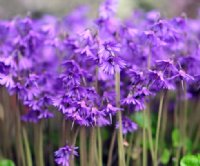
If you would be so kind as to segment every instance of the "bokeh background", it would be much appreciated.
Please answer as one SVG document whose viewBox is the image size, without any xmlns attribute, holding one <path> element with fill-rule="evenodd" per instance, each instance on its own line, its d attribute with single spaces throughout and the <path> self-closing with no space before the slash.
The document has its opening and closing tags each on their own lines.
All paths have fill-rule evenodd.
<svg viewBox="0 0 200 166">
<path fill-rule="evenodd" d="M 95 17 L 98 11 L 98 5 L 103 1 L 101 0 L 0 0 L 0 18 L 10 18 L 17 15 L 25 15 L 29 12 L 38 14 L 47 13 L 56 15 L 61 16 L 65 15 L 71 11 L 76 7 L 82 5 L 86 5 L 90 7 L 90 17 Z M 157 9 L 159 9 L 163 15 L 170 17 L 175 15 L 179 15 L 183 13 L 186 13 L 188 17 L 194 17 L 198 12 L 199 7 L 200 9 L 200 0 L 120 0 L 120 12 L 123 17 L 129 15 L 134 8 L 142 8 L 146 10 Z"/>
</svg>

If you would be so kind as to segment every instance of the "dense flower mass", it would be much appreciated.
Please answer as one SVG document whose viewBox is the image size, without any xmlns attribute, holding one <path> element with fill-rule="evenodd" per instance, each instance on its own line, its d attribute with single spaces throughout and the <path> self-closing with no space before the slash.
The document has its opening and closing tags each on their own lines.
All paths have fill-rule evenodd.
<svg viewBox="0 0 200 166">
<path fill-rule="evenodd" d="M 128 118 L 133 112 L 144 110 L 148 101 L 162 91 L 175 91 L 177 87 L 187 88 L 186 90 L 193 98 L 199 93 L 200 57 L 200 28 L 196 28 L 200 23 L 200 16 L 196 19 L 190 19 L 185 17 L 167 18 L 163 18 L 159 12 L 151 11 L 146 13 L 142 11 L 133 12 L 130 18 L 121 20 L 116 17 L 117 7 L 117 0 L 107 0 L 100 6 L 99 13 L 99 17 L 93 21 L 87 18 L 87 8 L 79 8 L 66 17 L 59 19 L 53 16 L 45 15 L 38 19 L 31 18 L 30 16 L 23 18 L 18 17 L 11 20 L 1 20 L 0 25 L 0 85 L 6 87 L 8 91 L 11 95 L 15 94 L 26 109 L 21 119 L 27 122 L 32 122 L 36 123 L 43 119 L 53 118 L 54 114 L 52 110 L 56 110 L 62 114 L 65 119 L 78 126 L 95 127 L 100 127 L 115 124 L 119 127 L 115 117 L 118 111 L 122 111 L 122 119 L 123 135 L 138 129 L 137 125 Z M 64 166 L 68 166 L 70 155 L 77 155 L 76 148 L 66 146 L 58 150 L 55 154 L 57 163 Z M 115 73 L 120 73 L 121 100 L 120 101 L 121 108 L 116 104 L 115 79 L 114 80 Z"/>
</svg>

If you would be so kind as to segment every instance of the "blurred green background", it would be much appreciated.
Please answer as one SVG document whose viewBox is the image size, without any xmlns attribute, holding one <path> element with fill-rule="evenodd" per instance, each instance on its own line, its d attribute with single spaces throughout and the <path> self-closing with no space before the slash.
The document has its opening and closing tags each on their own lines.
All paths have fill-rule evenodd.
<svg viewBox="0 0 200 166">
<path fill-rule="evenodd" d="M 40 13 L 47 13 L 61 16 L 67 14 L 77 6 L 82 5 L 88 5 L 90 8 L 90 12 L 91 10 L 90 16 L 96 16 L 98 7 L 102 0 L 0 0 L 0 18 L 9 18 L 18 15 L 26 15 L 28 11 L 29 12 Z M 180 15 L 181 13 L 185 13 L 190 17 L 194 17 L 198 12 L 199 7 L 200 9 L 200 0 L 119 0 L 120 2 L 120 12 L 122 16 L 126 16 L 130 14 L 131 11 L 135 8 L 142 8 L 146 10 L 155 9 L 155 8 L 160 10 L 163 15 L 168 16 L 170 17 L 176 15 Z"/>
</svg>

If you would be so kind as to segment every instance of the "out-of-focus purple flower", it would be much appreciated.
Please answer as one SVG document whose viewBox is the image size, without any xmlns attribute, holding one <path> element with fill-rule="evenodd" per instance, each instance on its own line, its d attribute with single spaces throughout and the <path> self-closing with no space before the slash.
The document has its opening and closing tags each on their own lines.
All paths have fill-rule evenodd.
<svg viewBox="0 0 200 166">
<path fill-rule="evenodd" d="M 23 115 L 21 118 L 23 121 L 28 122 L 36 123 L 41 120 L 43 119 L 47 119 L 52 118 L 54 117 L 53 113 L 52 113 L 47 110 L 29 110 L 27 114 Z"/>
<path fill-rule="evenodd" d="M 165 89 L 172 90 L 174 89 L 173 84 L 170 83 L 166 77 L 165 79 L 163 72 L 161 71 L 154 71 L 150 70 L 148 73 L 149 85 L 149 89 L 151 89 L 153 91 L 159 91 Z"/>
<path fill-rule="evenodd" d="M 114 16 L 115 15 L 117 10 L 118 0 L 105 0 L 101 5 L 99 11 L 99 17 L 103 19 L 107 19 Z"/>
<path fill-rule="evenodd" d="M 66 146 L 60 148 L 54 153 L 55 155 L 55 162 L 60 165 L 63 166 L 70 166 L 70 158 L 76 156 L 78 156 L 78 152 L 77 151 L 78 147 L 70 146 L 66 145 Z"/>
<path fill-rule="evenodd" d="M 188 81 L 193 81 L 194 79 L 194 77 L 188 74 L 187 75 L 185 71 L 181 69 L 182 70 L 179 70 L 177 74 L 172 77 L 171 79 L 176 79 Z"/>
<path fill-rule="evenodd" d="M 74 10 L 68 15 L 63 19 L 64 29 L 65 27 L 71 32 L 75 32 L 79 33 L 85 29 L 84 27 L 87 26 L 88 22 L 87 15 L 89 10 L 87 6 L 80 6 Z"/>
<path fill-rule="evenodd" d="M 131 133 L 137 130 L 138 129 L 138 125 L 131 120 L 127 117 L 123 117 L 122 120 L 122 131 L 125 136 L 127 133 Z M 116 127 L 118 130 L 119 126 L 119 122 L 117 122 Z"/>
<path fill-rule="evenodd" d="M 15 84 L 13 79 L 11 75 L 5 75 L 0 73 L 0 84 L 4 86 L 5 86 L 5 87 L 10 89 L 15 87 Z"/>
</svg>

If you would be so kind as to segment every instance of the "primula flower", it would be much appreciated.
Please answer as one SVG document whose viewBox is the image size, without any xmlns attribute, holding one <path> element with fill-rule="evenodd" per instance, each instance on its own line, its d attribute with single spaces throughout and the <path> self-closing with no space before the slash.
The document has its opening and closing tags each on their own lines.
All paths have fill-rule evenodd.
<svg viewBox="0 0 200 166">
<path fill-rule="evenodd" d="M 104 1 L 100 7 L 99 12 L 100 17 L 99 15 L 99 17 L 102 19 L 107 19 L 114 16 L 115 15 L 117 10 L 118 0 L 106 0 L 105 3 Z"/>
<path fill-rule="evenodd" d="M 122 120 L 122 131 L 125 136 L 127 133 L 131 133 L 137 130 L 138 129 L 138 125 L 131 120 L 127 117 L 123 117 Z M 119 123 L 117 123 L 116 126 L 117 130 L 119 127 Z"/>
<path fill-rule="evenodd" d="M 107 105 L 103 110 L 103 112 L 107 115 L 109 115 L 110 119 L 111 124 L 112 122 L 112 116 L 116 114 L 117 112 L 123 110 L 121 108 L 115 107 L 111 104 L 109 102 Z"/>
<path fill-rule="evenodd" d="M 129 105 L 131 109 L 131 106 L 133 106 L 133 110 L 137 111 L 142 110 L 145 108 L 145 101 L 142 95 L 141 99 L 139 95 L 139 97 L 135 97 L 134 95 L 130 94 L 125 98 L 123 99 L 121 103 L 124 105 Z M 132 111 L 132 109 L 129 110 Z"/>
<path fill-rule="evenodd" d="M 78 156 L 78 152 L 77 151 L 78 147 L 70 146 L 66 145 L 66 146 L 60 148 L 54 153 L 55 155 L 55 162 L 60 165 L 63 166 L 70 166 L 70 158 L 76 156 Z"/>
<path fill-rule="evenodd" d="M 104 42 L 101 46 L 98 53 L 100 61 L 99 59 L 99 61 L 101 70 L 108 74 L 114 75 L 113 74 L 117 71 L 121 71 L 119 70 L 123 68 L 127 65 L 125 63 L 119 55 L 120 49 L 119 44 L 111 42 Z"/>
<path fill-rule="evenodd" d="M 5 75 L 0 73 L 0 85 L 4 85 L 6 88 L 11 89 L 15 87 L 15 83 L 12 76 L 10 75 Z"/>
<path fill-rule="evenodd" d="M 169 82 L 168 78 L 166 78 L 164 77 L 164 73 L 161 71 L 154 71 L 150 70 L 148 73 L 149 85 L 149 89 L 153 91 L 159 91 L 165 89 L 173 90 L 174 89 L 173 85 Z"/>
</svg>

